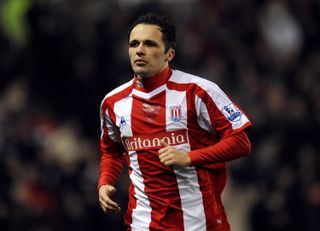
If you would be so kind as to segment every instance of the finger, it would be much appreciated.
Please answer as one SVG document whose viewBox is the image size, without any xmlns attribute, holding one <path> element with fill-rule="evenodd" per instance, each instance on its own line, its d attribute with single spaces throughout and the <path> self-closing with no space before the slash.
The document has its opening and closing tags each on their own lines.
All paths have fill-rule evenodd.
<svg viewBox="0 0 320 231">
<path fill-rule="evenodd" d="M 105 207 L 111 209 L 109 208 L 113 208 L 115 209 L 120 208 L 118 204 L 109 198 L 104 198 L 102 197 L 99 201 L 101 205 L 103 205 Z"/>
<path fill-rule="evenodd" d="M 112 186 L 109 186 L 107 189 L 107 191 L 108 195 L 112 196 L 113 195 L 116 193 L 116 189 Z"/>
<path fill-rule="evenodd" d="M 104 208 L 106 209 L 101 208 L 103 209 L 105 213 L 117 213 L 121 211 L 121 208 L 119 207 L 115 208 Z"/>
<path fill-rule="evenodd" d="M 102 209 L 105 214 L 107 211 L 107 206 L 105 202 L 99 201 L 100 206 Z"/>
<path fill-rule="evenodd" d="M 158 150 L 158 154 L 160 155 L 165 153 L 166 151 L 167 153 L 167 148 L 162 148 Z"/>
<path fill-rule="evenodd" d="M 101 205 L 107 208 L 117 208 L 115 209 L 119 208 L 119 205 L 110 198 L 110 193 L 107 192 L 106 194 L 102 193 L 99 195 L 99 199 L 100 205 Z M 111 191 L 114 192 L 114 190 Z"/>
<path fill-rule="evenodd" d="M 163 161 L 169 158 L 170 158 L 170 150 L 167 150 L 167 148 L 166 148 L 162 149 L 162 151 L 159 151 L 159 157 L 160 161 Z"/>
<path fill-rule="evenodd" d="M 108 202 L 102 200 L 98 201 L 100 202 L 100 205 L 104 212 L 119 212 L 121 209 L 118 204 L 110 200 L 106 201 Z"/>
<path fill-rule="evenodd" d="M 161 154 L 162 154 L 168 151 L 171 146 L 163 140 L 161 140 L 160 143 L 163 147 L 164 148 L 159 149 L 158 153 Z"/>
<path fill-rule="evenodd" d="M 163 163 L 164 163 L 170 159 L 170 156 L 166 153 L 159 155 L 160 162 Z"/>
<path fill-rule="evenodd" d="M 105 207 L 101 205 L 100 206 L 102 209 L 105 214 L 107 211 Z"/>
<path fill-rule="evenodd" d="M 106 206 L 106 211 L 109 212 L 115 212 L 116 213 L 121 211 L 121 209 L 119 205 L 117 203 L 116 206 L 108 204 L 107 208 Z"/>
<path fill-rule="evenodd" d="M 164 157 L 160 158 L 160 162 L 166 167 L 171 167 L 173 164 L 173 162 L 170 156 L 163 154 L 163 156 Z"/>
<path fill-rule="evenodd" d="M 104 213 L 117 213 L 121 211 L 121 209 L 119 208 L 109 208 L 103 207 L 101 204 L 101 207 Z"/>
<path fill-rule="evenodd" d="M 106 188 L 100 191 L 99 192 L 99 200 L 101 199 L 107 202 L 109 200 L 111 201 L 110 197 L 116 192 L 116 190 L 113 186 L 109 186 L 109 184 Z"/>
<path fill-rule="evenodd" d="M 160 142 L 162 146 L 167 147 L 170 145 L 163 140 L 160 141 Z"/>
</svg>

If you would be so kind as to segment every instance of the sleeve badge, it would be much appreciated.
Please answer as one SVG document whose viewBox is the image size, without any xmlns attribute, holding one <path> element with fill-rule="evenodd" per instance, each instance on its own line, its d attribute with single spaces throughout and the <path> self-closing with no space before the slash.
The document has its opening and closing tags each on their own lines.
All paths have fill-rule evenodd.
<svg viewBox="0 0 320 231">
<path fill-rule="evenodd" d="M 234 122 L 240 121 L 242 114 L 242 112 L 232 103 L 228 105 L 223 107 L 223 109 L 221 110 L 224 115 L 229 121 Z"/>
</svg>

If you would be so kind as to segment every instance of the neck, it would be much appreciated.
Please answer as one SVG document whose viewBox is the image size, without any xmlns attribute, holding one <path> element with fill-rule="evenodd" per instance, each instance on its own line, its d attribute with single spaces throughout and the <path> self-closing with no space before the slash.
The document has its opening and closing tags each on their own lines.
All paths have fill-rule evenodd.
<svg viewBox="0 0 320 231">
<path fill-rule="evenodd" d="M 150 90 L 155 88 L 159 86 L 165 82 L 170 76 L 172 72 L 170 68 L 168 67 L 167 67 L 155 75 L 147 77 L 144 77 L 140 75 L 135 75 L 136 79 L 137 86 L 140 90 L 144 89 L 145 90 Z"/>
</svg>

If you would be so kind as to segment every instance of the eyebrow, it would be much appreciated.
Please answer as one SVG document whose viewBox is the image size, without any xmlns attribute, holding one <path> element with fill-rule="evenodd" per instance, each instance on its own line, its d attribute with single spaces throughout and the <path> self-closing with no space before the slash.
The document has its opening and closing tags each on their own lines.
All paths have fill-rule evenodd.
<svg viewBox="0 0 320 231">
<path fill-rule="evenodd" d="M 145 40 L 144 43 L 150 44 L 159 45 L 156 41 L 152 40 Z"/>
<path fill-rule="evenodd" d="M 159 45 L 159 43 L 154 40 L 147 39 L 145 40 L 139 41 L 138 39 L 134 39 L 130 41 L 129 40 L 129 44 L 136 43 L 136 42 L 141 43 L 141 42 L 146 44 Z"/>
</svg>

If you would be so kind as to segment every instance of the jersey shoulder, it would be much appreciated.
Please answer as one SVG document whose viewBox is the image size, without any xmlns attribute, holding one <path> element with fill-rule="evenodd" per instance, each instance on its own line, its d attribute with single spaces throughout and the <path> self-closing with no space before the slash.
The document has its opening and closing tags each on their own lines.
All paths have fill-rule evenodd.
<svg viewBox="0 0 320 231">
<path fill-rule="evenodd" d="M 106 94 L 101 103 L 101 106 L 104 106 L 102 105 L 113 103 L 127 96 L 132 92 L 133 84 L 133 79 L 131 79 L 131 80 L 117 87 L 108 93 Z"/>
<path fill-rule="evenodd" d="M 173 70 L 173 72 L 169 80 L 169 81 L 173 82 L 177 84 L 192 84 L 205 90 L 213 89 L 217 89 L 218 90 L 219 88 L 217 84 L 203 77 L 195 75 L 178 70 Z"/>
</svg>

